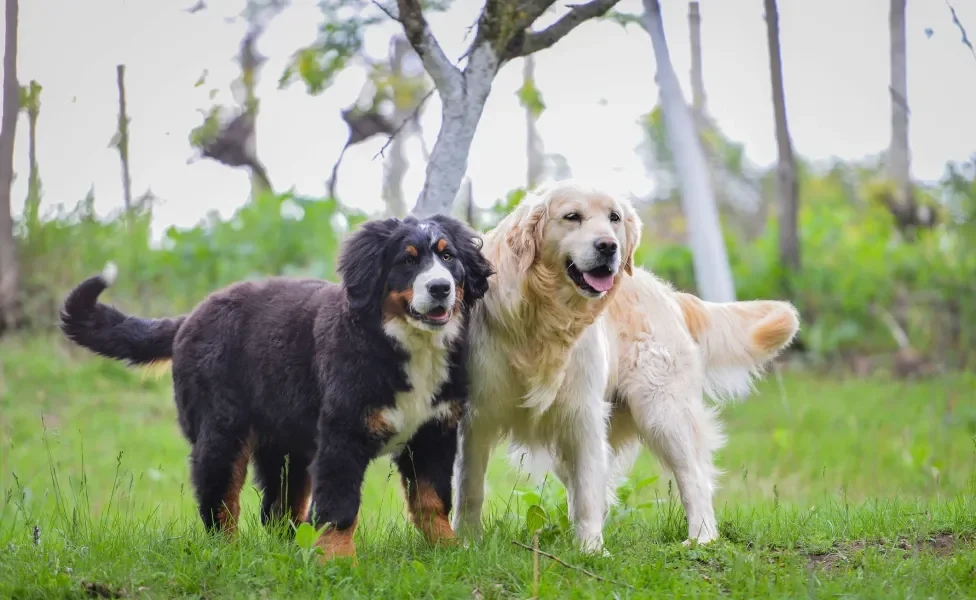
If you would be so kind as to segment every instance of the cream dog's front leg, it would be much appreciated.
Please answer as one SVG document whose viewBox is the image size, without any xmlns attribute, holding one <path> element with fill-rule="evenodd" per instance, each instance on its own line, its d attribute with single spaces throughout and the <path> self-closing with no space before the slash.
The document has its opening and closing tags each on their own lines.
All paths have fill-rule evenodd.
<svg viewBox="0 0 976 600">
<path fill-rule="evenodd" d="M 608 510 L 606 489 L 608 484 L 610 448 L 607 441 L 608 411 L 605 395 L 608 382 L 609 360 L 606 337 L 602 326 L 599 322 L 588 330 L 574 352 L 558 402 L 559 415 L 554 415 L 558 457 L 557 474 L 566 486 L 571 520 L 574 524 L 577 541 L 583 550 L 589 552 L 601 552 L 603 545 L 602 527 Z"/>
</svg>

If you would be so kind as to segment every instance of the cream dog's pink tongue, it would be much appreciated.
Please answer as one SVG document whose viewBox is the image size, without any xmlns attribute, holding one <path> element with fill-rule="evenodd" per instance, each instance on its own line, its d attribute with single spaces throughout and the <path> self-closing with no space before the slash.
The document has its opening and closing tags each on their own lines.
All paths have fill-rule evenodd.
<svg viewBox="0 0 976 600">
<path fill-rule="evenodd" d="M 600 292 L 604 292 L 608 291 L 612 288 L 614 281 L 613 275 L 599 275 L 583 272 L 582 277 L 587 284 L 594 289 Z"/>
</svg>

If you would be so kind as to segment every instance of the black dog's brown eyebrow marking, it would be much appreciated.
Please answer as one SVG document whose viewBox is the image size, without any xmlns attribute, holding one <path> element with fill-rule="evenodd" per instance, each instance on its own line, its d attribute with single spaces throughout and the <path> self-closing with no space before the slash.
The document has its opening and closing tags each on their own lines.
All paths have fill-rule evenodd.
<svg viewBox="0 0 976 600">
<path fill-rule="evenodd" d="M 418 256 L 418 252 L 417 248 L 413 245 L 408 245 L 405 250 L 406 253 L 410 255 L 415 257 Z"/>
<path fill-rule="evenodd" d="M 436 247 L 438 252 L 443 252 L 446 248 L 448 244 L 447 240 L 446 240 L 442 238 L 437 241 Z"/>
</svg>

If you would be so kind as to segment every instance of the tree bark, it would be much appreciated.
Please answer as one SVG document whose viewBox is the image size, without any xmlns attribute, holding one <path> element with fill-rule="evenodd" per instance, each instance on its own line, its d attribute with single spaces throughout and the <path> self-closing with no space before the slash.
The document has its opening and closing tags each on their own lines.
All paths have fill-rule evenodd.
<svg viewBox="0 0 976 600">
<path fill-rule="evenodd" d="M 691 64 L 690 75 L 692 91 L 692 106 L 696 119 L 702 123 L 706 114 L 706 97 L 703 78 L 701 42 L 701 17 L 699 1 L 691 1 L 689 5 L 689 13 L 688 17 L 689 23 L 691 55 Z"/>
<path fill-rule="evenodd" d="M 891 0 L 889 15 L 890 43 L 890 59 L 891 135 L 888 156 L 888 173 L 895 186 L 895 200 L 897 208 L 906 214 L 914 213 L 910 171 L 909 128 L 909 117 L 907 81 L 906 0 Z"/>
<path fill-rule="evenodd" d="M 544 146 L 537 125 L 538 118 L 531 106 L 525 105 L 526 132 L 527 183 L 528 189 L 533 189 L 539 184 L 545 173 L 545 159 Z M 535 87 L 535 62 L 532 54 L 523 58 L 523 85 Z"/>
<path fill-rule="evenodd" d="M 389 145 L 387 157 L 384 166 L 384 177 L 382 191 L 382 196 L 386 204 L 387 212 L 390 216 L 403 217 L 408 213 L 403 193 L 403 181 L 409 165 L 405 154 L 404 147 L 406 140 L 406 127 L 403 127 L 398 134 L 394 135 Z M 401 36 L 396 36 L 392 41 L 391 71 L 396 82 L 405 78 L 403 64 L 411 49 L 408 41 Z M 402 127 L 411 116 L 415 106 L 401 106 L 394 101 L 394 108 L 393 121 L 396 127 Z"/>
<path fill-rule="evenodd" d="M 792 271 L 797 271 L 800 267 L 800 257 L 798 224 L 799 202 L 799 192 L 794 153 L 788 126 L 783 78 L 778 22 L 778 11 L 776 0 L 764 0 L 772 88 L 778 156 L 777 173 L 777 191 L 779 211 L 779 252 L 781 264 Z"/>
<path fill-rule="evenodd" d="M 132 206 L 132 191 L 129 158 L 129 119 L 127 113 L 127 108 L 125 88 L 125 65 L 119 64 L 117 68 L 117 81 L 119 105 L 118 126 L 118 150 L 120 155 L 123 195 L 125 212 L 128 214 Z"/>
<path fill-rule="evenodd" d="M 28 187 L 28 195 L 24 211 L 24 219 L 30 232 L 35 225 L 38 218 L 41 192 L 39 169 L 37 157 L 37 124 L 39 119 L 41 86 L 37 82 L 32 80 L 27 87 L 26 97 L 27 101 L 26 111 L 28 116 L 28 154 L 29 164 Z"/>
<path fill-rule="evenodd" d="M 499 60 L 489 41 L 474 49 L 468 60 L 468 64 L 463 74 L 455 70 L 458 77 L 444 78 L 438 88 L 442 102 L 442 122 L 426 171 L 426 180 L 413 212 L 418 216 L 423 217 L 435 214 L 449 214 L 465 173 L 471 145 L 499 65 Z M 430 60 L 421 53 L 429 73 L 432 69 L 427 66 Z M 436 83 L 439 78 L 432 75 Z M 455 68 L 448 61 L 447 66 Z"/>
<path fill-rule="evenodd" d="M 656 79 L 661 93 L 662 110 L 668 139 L 674 160 L 681 192 L 681 202 L 686 218 L 698 292 L 703 299 L 715 302 L 735 301 L 735 291 L 706 160 L 691 113 L 682 93 L 672 65 L 664 31 L 660 6 L 658 0 L 643 0 L 644 10 L 642 22 L 652 41 L 657 67 Z"/>
<path fill-rule="evenodd" d="M 449 214 L 466 170 L 469 151 L 495 76 L 501 65 L 510 60 L 548 48 L 563 38 L 581 23 L 605 14 L 620 0 L 593 0 L 572 6 L 569 11 L 542 31 L 529 31 L 530 26 L 553 4 L 554 0 L 526 0 L 522 2 L 489 0 L 480 15 L 475 38 L 466 54 L 467 63 L 462 72 L 446 55 L 429 29 L 419 0 L 397 0 L 398 18 L 409 41 L 422 60 L 426 71 L 432 78 L 442 102 L 442 123 L 427 166 L 425 185 L 412 212 L 422 218 L 436 213 Z"/>
<path fill-rule="evenodd" d="M 5 39 L 3 60 L 4 70 L 2 98 L 3 116 L 0 125 L 0 331 L 18 326 L 20 322 L 19 275 L 16 241 L 14 237 L 11 201 L 11 190 L 13 179 L 13 156 L 17 122 L 20 110 L 20 88 L 17 78 L 18 25 L 19 13 L 18 0 L 5 0 Z"/>
</svg>

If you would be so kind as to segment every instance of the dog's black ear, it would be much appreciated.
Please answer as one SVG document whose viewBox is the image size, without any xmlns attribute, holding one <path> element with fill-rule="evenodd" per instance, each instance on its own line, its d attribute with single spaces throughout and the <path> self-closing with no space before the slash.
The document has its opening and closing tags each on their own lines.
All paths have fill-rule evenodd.
<svg viewBox="0 0 976 600">
<path fill-rule="evenodd" d="M 491 264 L 482 253 L 483 242 L 479 235 L 459 220 L 441 215 L 436 215 L 431 219 L 436 221 L 448 234 L 454 242 L 465 271 L 464 292 L 464 298 L 467 303 L 472 303 L 482 299 L 489 289 L 489 278 L 494 272 Z"/>
<path fill-rule="evenodd" d="M 390 238 L 400 225 L 400 220 L 393 218 L 383 220 L 374 220 L 364 223 L 344 244 L 337 263 L 337 272 L 341 278 L 351 309 L 358 312 L 378 311 L 382 304 L 382 292 L 379 288 L 387 271 L 384 259 Z"/>
</svg>

